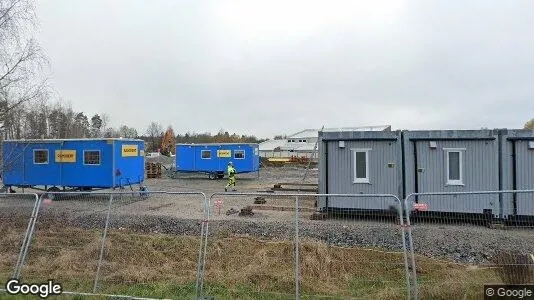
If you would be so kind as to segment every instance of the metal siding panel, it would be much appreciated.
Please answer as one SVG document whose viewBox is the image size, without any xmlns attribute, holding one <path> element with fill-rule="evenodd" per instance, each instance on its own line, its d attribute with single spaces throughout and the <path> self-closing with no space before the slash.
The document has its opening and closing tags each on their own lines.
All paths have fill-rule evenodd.
<svg viewBox="0 0 534 300">
<path fill-rule="evenodd" d="M 102 146 L 105 142 L 101 140 L 57 140 L 44 143 L 33 142 L 28 144 L 24 142 L 12 142 L 18 150 L 23 153 L 16 159 L 18 166 L 12 182 L 9 175 L 4 180 L 6 184 L 13 185 L 50 186 L 81 187 L 110 187 L 112 179 L 110 176 L 111 170 L 112 152 L 107 150 Z M 100 166 L 87 166 L 83 165 L 83 151 L 84 149 L 101 151 L 102 162 Z M 55 150 L 76 150 L 76 161 L 73 163 L 59 163 L 55 162 Z M 42 165 L 33 164 L 33 149 L 47 149 L 49 152 L 49 163 Z"/>
<path fill-rule="evenodd" d="M 516 143 L 516 156 L 517 176 L 516 181 L 518 190 L 523 190 L 534 189 L 534 149 L 528 149 L 528 141 L 524 140 L 518 140 Z M 534 193 L 518 193 L 516 202 L 517 206 L 517 215 L 534 216 Z"/>
<path fill-rule="evenodd" d="M 345 141 L 345 148 L 338 148 L 338 142 L 331 141 L 327 143 L 328 151 L 328 192 L 338 194 L 398 194 L 398 178 L 396 168 L 400 167 L 398 160 L 396 141 Z M 352 198 L 330 197 L 329 207 L 360 209 L 390 209 L 391 206 L 396 207 L 395 201 L 391 198 Z M 370 184 L 362 183 L 353 183 L 353 161 L 351 148 L 370 148 L 369 155 L 369 174 Z M 387 165 L 389 163 L 394 163 L 395 167 L 390 169 Z"/>
<path fill-rule="evenodd" d="M 213 145 L 177 145 L 177 150 L 176 167 L 178 171 L 199 172 L 226 172 L 228 162 L 232 161 L 238 173 L 244 173 L 255 172 L 259 170 L 259 155 L 254 155 L 254 149 L 259 147 L 257 145 L 243 144 L 215 144 Z M 217 150 L 231 150 L 231 158 L 217 158 Z M 234 159 L 235 150 L 245 150 L 245 159 Z M 211 159 L 202 159 L 201 154 L 202 150 L 210 150 L 211 154 Z"/>
<path fill-rule="evenodd" d="M 58 151 L 60 149 L 68 150 L 72 149 L 76 150 L 76 163 L 57 163 L 61 179 L 59 185 L 71 187 L 112 187 L 112 181 L 111 174 L 112 166 L 112 150 L 111 146 L 107 147 L 105 142 L 97 140 L 89 140 L 85 141 L 65 141 L 61 146 L 57 147 Z M 99 150 L 101 157 L 101 165 L 89 166 L 84 165 L 84 150 Z"/>
<path fill-rule="evenodd" d="M 318 190 L 319 194 L 326 194 L 327 192 L 327 162 L 326 149 L 327 143 L 322 140 L 322 132 L 319 133 L 318 152 Z M 319 197 L 318 202 L 318 209 L 323 210 L 326 206 L 326 197 Z"/>
<path fill-rule="evenodd" d="M 59 149 L 59 143 L 47 143 L 45 144 L 33 143 L 24 148 L 24 156 L 23 181 L 19 184 L 24 185 L 40 186 L 41 185 L 59 185 L 60 181 L 59 164 L 54 163 L 54 150 Z M 33 163 L 33 149 L 47 149 L 49 153 L 48 154 L 49 163 L 40 165 Z"/>
<path fill-rule="evenodd" d="M 437 149 L 430 149 L 428 141 L 417 141 L 418 167 L 425 169 L 422 173 L 418 171 L 419 185 L 419 192 L 456 192 L 479 191 L 489 191 L 498 190 L 498 152 L 497 141 L 466 141 L 441 140 L 437 142 Z M 483 209 L 491 209 L 493 214 L 499 214 L 499 195 L 456 195 L 454 196 L 421 196 L 419 202 L 427 203 L 430 211 L 474 213 L 483 213 Z M 463 165 L 463 186 L 454 186 L 446 185 L 446 152 L 443 148 L 466 148 L 462 157 Z"/>
<path fill-rule="evenodd" d="M 179 171 L 195 171 L 195 150 L 192 146 L 188 145 L 177 145 L 176 148 L 176 170 Z"/>
<path fill-rule="evenodd" d="M 4 185 L 10 185 L 19 184 L 23 182 L 23 157 L 22 153 L 24 146 L 19 143 L 11 142 L 3 142 L 3 157 L 2 180 Z"/>
<path fill-rule="evenodd" d="M 117 179 L 117 184 L 121 186 L 132 184 L 138 184 L 144 181 L 144 156 L 139 155 L 139 153 L 142 149 L 144 152 L 144 142 L 140 141 L 120 141 L 116 143 L 116 156 L 115 167 L 121 170 L 121 175 Z M 138 151 L 138 155 L 130 157 L 122 157 L 122 145 L 137 145 Z"/>
<path fill-rule="evenodd" d="M 512 160 L 512 142 L 506 139 L 507 135 L 504 135 L 501 140 L 502 148 L 501 160 L 503 167 L 502 181 L 502 185 L 504 190 L 512 190 L 513 188 L 512 178 L 514 170 Z M 503 207 L 503 217 L 506 218 L 514 214 L 513 201 L 513 193 L 505 193 L 502 195 Z"/>
</svg>

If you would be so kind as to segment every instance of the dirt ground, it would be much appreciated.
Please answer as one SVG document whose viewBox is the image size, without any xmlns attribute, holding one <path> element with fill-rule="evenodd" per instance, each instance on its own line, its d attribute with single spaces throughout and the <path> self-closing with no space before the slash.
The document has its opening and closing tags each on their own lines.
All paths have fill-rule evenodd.
<svg viewBox="0 0 534 300">
<path fill-rule="evenodd" d="M 239 192 L 257 192 L 272 188 L 274 184 L 283 182 L 298 183 L 318 183 L 318 169 L 309 169 L 306 175 L 306 167 L 284 166 L 286 167 L 267 167 L 261 168 L 259 172 L 253 173 L 237 174 L 237 188 Z M 227 182 L 227 178 L 213 180 L 209 180 L 207 175 L 203 174 L 192 174 L 182 173 L 172 176 L 175 178 L 169 178 L 169 172 L 165 173 L 162 178 L 156 179 L 146 179 L 146 185 L 152 190 L 179 191 L 202 191 L 207 194 L 224 191 L 224 187 Z"/>
<path fill-rule="evenodd" d="M 223 190 L 227 182 L 227 178 L 211 180 L 206 174 L 177 174 L 166 171 L 161 178 L 148 179 L 143 183 L 150 190 L 150 196 L 146 199 L 140 198 L 137 186 L 133 186 L 135 193 L 131 193 L 129 188 L 120 191 L 128 194 L 115 197 L 112 205 L 114 215 L 129 215 L 166 216 L 187 219 L 202 219 L 204 214 L 204 197 L 200 195 L 171 194 L 184 192 L 203 193 L 209 198 L 213 193 L 219 193 L 211 199 L 212 218 L 224 220 L 241 218 L 237 214 L 225 215 L 228 210 L 239 211 L 243 208 L 250 205 L 254 206 L 254 216 L 248 216 L 253 220 L 285 220 L 289 221 L 294 219 L 294 212 L 290 210 L 282 211 L 279 210 L 295 206 L 295 198 L 286 197 L 278 192 L 272 196 L 266 197 L 266 204 L 260 205 L 254 205 L 254 200 L 255 196 L 250 195 L 246 196 L 230 195 Z M 269 190 L 277 183 L 317 183 L 317 168 L 306 171 L 305 167 L 286 166 L 288 167 L 265 167 L 260 169 L 259 173 L 237 174 L 236 193 L 264 193 Z M 41 211 L 56 213 L 65 213 L 71 215 L 82 215 L 105 212 L 109 203 L 107 195 L 94 195 L 66 194 L 49 203 L 44 204 Z M 0 207 L 19 206 L 31 207 L 32 199 L 31 195 L 22 195 L 22 189 L 17 189 L 17 194 L 13 194 L 14 199 L 26 199 L 28 203 L 23 204 L 19 201 L 0 201 Z M 303 209 L 302 218 L 307 220 L 315 209 L 315 197 L 300 198 L 299 206 Z M 25 188 L 24 193 L 43 193 Z M 105 190 L 96 193 L 104 193 L 109 191 Z M 278 210 L 272 210 L 273 206 Z"/>
</svg>

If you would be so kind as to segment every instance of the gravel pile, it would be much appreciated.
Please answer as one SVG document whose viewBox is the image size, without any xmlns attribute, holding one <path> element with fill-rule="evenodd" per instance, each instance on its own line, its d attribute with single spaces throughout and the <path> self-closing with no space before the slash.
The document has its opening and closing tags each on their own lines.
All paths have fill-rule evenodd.
<svg viewBox="0 0 534 300">
<path fill-rule="evenodd" d="M 492 255 L 499 250 L 517 250 L 527 253 L 534 253 L 534 236 L 530 230 L 509 229 L 511 230 L 493 229 L 475 226 L 435 225 L 420 224 L 413 227 L 414 245 L 416 252 L 430 258 L 443 259 L 461 263 L 478 264 L 488 263 Z M 393 251 L 403 251 L 399 227 L 393 223 L 383 223 L 358 221 L 349 223 L 344 223 L 328 221 L 302 221 L 299 227 L 299 235 L 302 240 L 323 242 L 328 245 L 350 247 L 378 248 Z M 240 217 L 234 220 L 214 220 L 209 223 L 209 237 L 222 237 L 230 235 L 240 235 L 249 236 L 265 239 L 275 239 L 294 240 L 294 223 L 286 221 L 262 221 L 254 220 L 255 217 Z M 111 229 L 125 229 L 141 233 L 160 233 L 178 235 L 200 235 L 200 220 L 184 219 L 169 216 L 122 215 L 111 217 Z M 71 213 L 45 212 L 39 216 L 38 229 L 44 229 L 51 225 L 73 226 L 88 229 L 102 229 L 107 215 L 103 213 L 75 216 Z M 7 220 L 14 218 L 12 213 L 8 219 L 0 213 L 0 219 Z"/>
</svg>

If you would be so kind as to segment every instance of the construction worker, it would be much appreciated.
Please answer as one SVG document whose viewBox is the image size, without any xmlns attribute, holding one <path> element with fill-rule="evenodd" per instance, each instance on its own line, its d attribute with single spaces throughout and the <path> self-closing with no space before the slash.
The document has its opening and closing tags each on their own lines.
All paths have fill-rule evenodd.
<svg viewBox="0 0 534 300">
<path fill-rule="evenodd" d="M 231 161 L 228 163 L 227 172 L 228 178 L 228 182 L 225 188 L 225 192 L 229 186 L 233 186 L 234 187 L 232 191 L 236 191 L 235 187 L 236 183 L 236 177 L 235 179 L 236 170 L 233 166 L 232 162 Z"/>
</svg>

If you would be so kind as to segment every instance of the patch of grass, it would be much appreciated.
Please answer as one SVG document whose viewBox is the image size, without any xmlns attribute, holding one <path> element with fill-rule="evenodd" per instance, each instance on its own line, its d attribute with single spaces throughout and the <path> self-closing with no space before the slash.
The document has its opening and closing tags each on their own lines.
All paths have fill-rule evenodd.
<svg viewBox="0 0 534 300">
<path fill-rule="evenodd" d="M 160 234 L 140 234 L 124 230 L 113 230 L 109 232 L 99 286 L 99 293 L 180 299 L 193 299 L 195 295 L 195 286 L 199 244 L 199 236 L 176 236 Z M 350 297 L 369 299 L 397 299 L 406 293 L 405 273 L 402 253 L 368 249 L 336 247 L 313 241 L 302 241 L 300 249 L 300 289 L 304 299 L 345 299 Z M 239 236 L 223 235 L 209 240 L 204 288 L 205 294 L 221 299 L 292 299 L 295 290 L 294 247 L 292 241 L 269 241 Z M 63 285 L 65 291 L 92 292 L 100 249 L 101 231 L 49 225 L 36 232 L 22 276 L 25 282 L 46 282 L 49 278 Z M 417 261 L 421 299 L 474 299 L 481 296 L 483 283 L 501 282 L 494 270 L 477 268 L 419 257 Z M 8 268 L 0 268 L 0 279 L 9 277 L 12 270 Z M 67 299 L 86 299 L 68 295 Z M 5 231 L 8 240 L 11 233 Z M 0 293 L 0 298 L 7 296 Z"/>
</svg>

